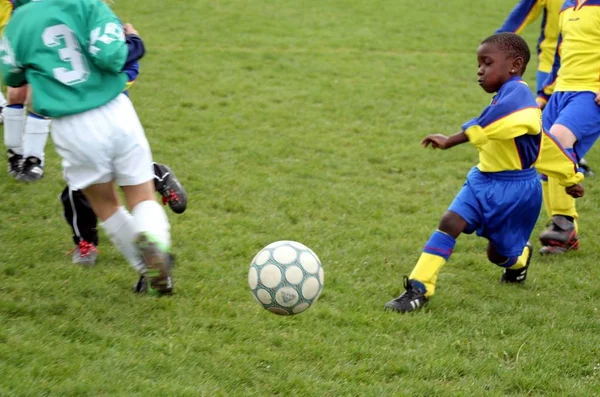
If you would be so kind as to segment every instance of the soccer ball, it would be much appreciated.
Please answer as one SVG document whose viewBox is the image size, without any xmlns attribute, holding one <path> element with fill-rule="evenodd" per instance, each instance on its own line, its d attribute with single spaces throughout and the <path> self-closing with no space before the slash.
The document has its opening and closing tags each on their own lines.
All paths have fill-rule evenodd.
<svg viewBox="0 0 600 397">
<path fill-rule="evenodd" d="M 255 299 L 266 309 L 273 313 L 280 315 L 293 315 L 303 312 L 316 302 L 323 288 L 324 282 L 324 272 L 320 260 L 314 252 L 303 244 L 292 241 L 277 241 L 266 246 L 255 256 L 251 263 L 248 278 L 250 288 Z"/>
</svg>

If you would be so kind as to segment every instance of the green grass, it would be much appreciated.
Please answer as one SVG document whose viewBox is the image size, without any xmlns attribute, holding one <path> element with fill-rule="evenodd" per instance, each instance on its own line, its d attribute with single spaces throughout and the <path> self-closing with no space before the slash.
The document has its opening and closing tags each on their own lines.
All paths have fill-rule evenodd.
<svg viewBox="0 0 600 397">
<path fill-rule="evenodd" d="M 582 250 L 559 258 L 535 257 L 526 286 L 499 285 L 500 269 L 485 260 L 486 241 L 470 236 L 461 237 L 451 260 L 442 271 L 436 296 L 423 311 L 406 316 L 383 312 L 383 304 L 401 292 L 402 276 L 411 270 L 427 238 L 477 160 L 477 151 L 468 145 L 445 152 L 424 151 L 418 144 L 427 133 L 455 133 L 463 122 L 477 115 L 491 99 L 477 85 L 475 48 L 499 25 L 513 4 L 494 1 L 407 2 L 386 0 L 232 1 L 134 0 L 116 2 L 115 9 L 125 22 L 133 22 L 148 46 L 141 74 L 131 93 L 158 161 L 170 164 L 189 192 L 189 209 L 181 216 L 169 213 L 177 262 L 175 273 L 177 294 L 164 300 L 135 296 L 128 291 L 137 276 L 102 233 L 99 265 L 90 269 L 73 266 L 65 255 L 72 244 L 57 196 L 62 189 L 60 162 L 49 143 L 45 179 L 29 186 L 1 176 L 0 189 L 0 396 L 131 396 L 140 395 L 189 396 L 451 396 L 592 396 L 600 390 L 600 325 L 598 275 L 600 183 L 593 178 L 586 183 L 587 197 L 580 200 Z M 325 269 L 325 289 L 317 305 L 297 317 L 277 317 L 258 307 L 246 285 L 250 260 L 265 244 L 282 239 L 298 240 L 319 254 Z M 587 158 L 593 167 L 600 168 L 600 157 L 594 149 Z M 531 27 L 526 36 L 533 46 L 537 30 Z M 526 76 L 532 86 L 535 66 L 532 62 Z M 542 216 L 533 236 L 541 231 L 546 219 Z"/>
</svg>

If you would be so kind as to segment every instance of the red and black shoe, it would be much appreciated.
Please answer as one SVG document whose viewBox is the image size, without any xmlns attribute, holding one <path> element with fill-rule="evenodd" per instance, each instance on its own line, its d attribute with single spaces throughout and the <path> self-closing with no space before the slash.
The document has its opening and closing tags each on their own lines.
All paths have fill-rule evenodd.
<svg viewBox="0 0 600 397">
<path fill-rule="evenodd" d="M 155 175 L 154 180 L 156 192 L 161 193 L 163 205 L 167 205 L 168 204 L 172 211 L 178 214 L 182 213 L 186 210 L 187 204 L 187 195 L 185 189 L 167 165 L 154 163 L 154 169 Z"/>
<path fill-rule="evenodd" d="M 543 246 L 540 250 L 540 254 L 544 255 L 561 254 L 569 251 L 578 249 L 579 245 L 579 241 L 574 222 L 561 215 L 554 215 L 552 218 L 552 222 L 546 230 L 540 234 L 539 238 L 541 243 Z"/>
</svg>

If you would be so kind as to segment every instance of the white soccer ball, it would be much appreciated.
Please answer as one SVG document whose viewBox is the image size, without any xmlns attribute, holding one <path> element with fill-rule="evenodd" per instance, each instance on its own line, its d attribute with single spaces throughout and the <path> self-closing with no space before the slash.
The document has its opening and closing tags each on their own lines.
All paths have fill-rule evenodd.
<svg viewBox="0 0 600 397">
<path fill-rule="evenodd" d="M 255 299 L 266 309 L 273 313 L 280 315 L 293 315 L 303 312 L 316 302 L 322 291 L 324 283 L 324 272 L 320 261 L 316 254 L 309 248 L 302 244 L 294 241 L 278 241 L 268 245 L 259 252 L 251 262 L 248 278 L 250 288 Z"/>
</svg>

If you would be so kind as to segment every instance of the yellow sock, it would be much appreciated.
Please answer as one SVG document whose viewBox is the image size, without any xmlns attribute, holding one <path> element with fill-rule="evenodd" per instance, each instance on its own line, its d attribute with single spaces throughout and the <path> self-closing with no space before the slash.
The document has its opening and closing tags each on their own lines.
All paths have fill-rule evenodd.
<svg viewBox="0 0 600 397">
<path fill-rule="evenodd" d="M 424 284 L 427 290 L 425 296 L 429 297 L 433 295 L 435 290 L 435 286 L 440 268 L 446 263 L 446 259 L 440 256 L 423 252 L 420 257 L 415 267 L 409 277 L 409 279 L 414 279 Z"/>
<path fill-rule="evenodd" d="M 545 209 L 548 216 L 548 220 L 552 218 L 550 197 L 549 196 L 549 190 L 548 181 L 546 180 L 542 180 L 542 189 L 543 199 L 544 209 Z"/>
<path fill-rule="evenodd" d="M 559 184 L 557 179 L 549 177 L 548 180 L 548 192 L 551 215 L 563 215 L 578 218 L 578 214 L 576 210 L 575 199 L 566 193 L 565 187 Z"/>
<path fill-rule="evenodd" d="M 509 267 L 509 269 L 514 270 L 520 269 L 526 266 L 528 258 L 530 254 L 530 247 L 526 245 L 522 253 L 518 258 L 516 263 L 513 265 Z"/>
</svg>

